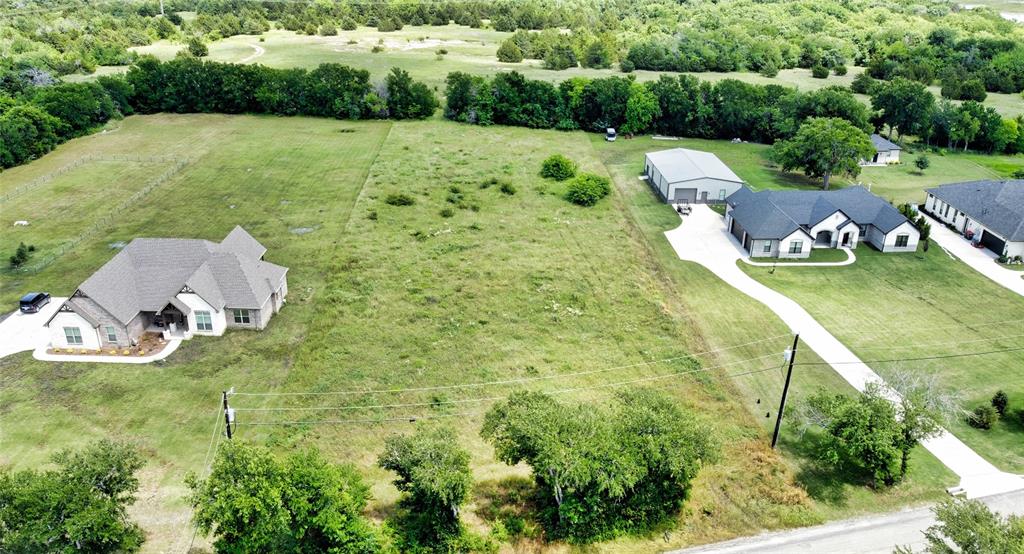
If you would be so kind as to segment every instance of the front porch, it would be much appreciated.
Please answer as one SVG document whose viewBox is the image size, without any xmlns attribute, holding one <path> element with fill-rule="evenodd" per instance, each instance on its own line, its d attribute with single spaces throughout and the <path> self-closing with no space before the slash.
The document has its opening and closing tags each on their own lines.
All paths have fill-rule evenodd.
<svg viewBox="0 0 1024 554">
<path fill-rule="evenodd" d="M 189 321 L 187 315 L 190 310 L 186 305 L 173 299 L 169 304 L 159 311 L 155 312 L 143 312 L 144 328 L 146 332 L 160 334 L 164 340 L 183 339 L 190 339 L 193 333 L 189 326 Z"/>
</svg>

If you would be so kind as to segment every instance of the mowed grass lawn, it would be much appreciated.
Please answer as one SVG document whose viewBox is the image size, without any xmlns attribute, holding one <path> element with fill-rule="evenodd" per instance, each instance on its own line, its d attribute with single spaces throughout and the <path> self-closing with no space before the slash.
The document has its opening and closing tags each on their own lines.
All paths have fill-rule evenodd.
<svg viewBox="0 0 1024 554">
<path fill-rule="evenodd" d="M 601 403 L 619 384 L 643 384 L 665 390 L 711 423 L 723 445 L 723 460 L 703 471 L 679 523 L 665 535 L 624 539 L 599 547 L 603 551 L 645 551 L 718 539 L 939 498 L 954 478 L 927 453 L 919 453 L 909 482 L 880 494 L 816 469 L 794 428 L 786 427 L 781 458 L 766 446 L 781 384 L 781 352 L 789 343 L 788 331 L 772 314 L 696 266 L 678 261 L 661 234 L 676 224 L 675 215 L 634 178 L 643 160 L 588 134 L 472 126 L 436 121 L 389 123 L 244 116 L 160 115 L 127 118 L 109 132 L 71 141 L 40 161 L 0 174 L 0 195 L 86 155 L 123 153 L 188 157 L 192 163 L 76 248 L 37 274 L 4 274 L 0 300 L 8 306 L 29 289 L 65 295 L 116 252 L 110 244 L 140 236 L 221 238 L 238 223 L 269 247 L 267 259 L 290 267 L 288 304 L 263 333 L 233 331 L 220 338 L 193 338 L 163 363 L 141 366 L 38 362 L 25 353 L 0 360 L 0 464 L 14 468 L 37 467 L 57 450 L 107 436 L 135 441 L 147 455 L 142 494 L 133 512 L 147 531 L 149 553 L 175 547 L 189 533 L 182 478 L 187 471 L 201 471 L 219 413 L 220 391 L 233 387 L 240 393 L 325 393 L 455 386 L 438 390 L 306 396 L 234 396 L 241 438 L 269 444 L 280 451 L 313 444 L 335 459 L 355 463 L 373 485 L 372 516 L 387 517 L 397 496 L 389 475 L 374 467 L 385 435 L 412 429 L 408 417 L 435 417 L 459 427 L 461 440 L 472 452 L 477 491 L 465 517 L 481 529 L 499 513 L 516 510 L 507 493 L 521 486 L 527 469 L 501 465 L 478 436 L 480 417 L 492 399 L 523 387 L 555 393 L 568 402 Z M 537 177 L 540 160 L 556 151 L 574 158 L 585 171 L 612 175 L 617 186 L 612 196 L 588 210 L 563 200 L 563 186 Z M 4 256 L 20 241 L 44 244 L 65 195 L 37 196 L 41 220 L 3 233 Z M 63 177 L 74 194 L 133 180 L 85 165 Z M 821 371 L 812 383 L 848 391 L 834 373 Z M 416 204 L 399 208 L 383 202 L 391 192 L 412 195 Z M 792 398 L 797 399 L 814 388 L 798 378 Z M 519 386 L 482 383 L 523 379 Z M 90 203 L 102 219 L 107 204 Z M 502 193 L 501 182 L 514 186 L 515 194 Z"/>
<path fill-rule="evenodd" d="M 968 353 L 1003 350 L 1024 347 L 1024 298 L 994 283 L 961 262 L 949 258 L 938 245 L 915 254 L 883 254 L 861 244 L 855 265 L 824 268 L 771 268 L 742 266 L 748 274 L 801 303 L 815 318 L 882 376 L 894 371 L 922 372 L 936 376 L 945 389 L 960 394 L 965 411 L 987 403 L 1000 388 L 1009 395 L 1011 410 L 1024 408 L 1024 383 L 1019 376 L 1024 363 L 1024 350 L 975 356 L 941 358 Z M 1018 473 L 1024 471 L 1024 429 L 1015 417 L 1007 417 L 987 432 L 969 427 L 963 416 L 949 423 L 949 430 L 1001 469 Z M 884 360 L 937 357 L 941 359 L 894 362 Z"/>
</svg>

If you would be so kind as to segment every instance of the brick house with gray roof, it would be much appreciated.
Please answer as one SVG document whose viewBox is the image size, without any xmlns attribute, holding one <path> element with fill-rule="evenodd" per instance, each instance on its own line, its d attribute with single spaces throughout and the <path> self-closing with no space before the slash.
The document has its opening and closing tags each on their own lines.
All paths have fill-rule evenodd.
<svg viewBox="0 0 1024 554">
<path fill-rule="evenodd" d="M 287 293 L 287 268 L 265 261 L 266 248 L 241 227 L 237 225 L 220 243 L 196 239 L 136 238 L 79 286 L 46 324 L 54 347 L 95 348 L 133 346 L 144 332 L 159 332 L 166 338 L 191 338 L 194 334 L 221 335 L 228 328 L 263 329 L 284 304 Z"/>
<path fill-rule="evenodd" d="M 888 202 L 859 186 L 830 191 L 770 190 L 755 192 L 744 186 L 726 199 L 726 227 L 752 257 L 805 258 L 810 256 L 812 248 L 856 248 L 860 242 L 866 242 L 883 252 L 915 252 L 919 239 L 919 232 L 913 224 Z"/>
<path fill-rule="evenodd" d="M 1024 180 L 982 180 L 949 184 L 927 189 L 927 195 L 924 210 L 981 246 L 987 248 L 996 254 L 1009 257 L 1024 256 Z"/>
</svg>

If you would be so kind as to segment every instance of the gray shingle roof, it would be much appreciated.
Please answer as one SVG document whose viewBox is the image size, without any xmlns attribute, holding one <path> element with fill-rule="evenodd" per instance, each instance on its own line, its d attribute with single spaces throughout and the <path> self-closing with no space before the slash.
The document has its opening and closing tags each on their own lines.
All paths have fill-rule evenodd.
<svg viewBox="0 0 1024 554">
<path fill-rule="evenodd" d="M 927 192 L 954 207 L 1010 241 L 1024 241 L 1024 179 L 999 181 L 983 180 L 949 184 L 927 189 Z"/>
<path fill-rule="evenodd" d="M 837 211 L 841 212 L 859 225 L 873 225 L 885 234 L 908 220 L 886 201 L 859 186 L 832 191 L 776 191 L 770 190 L 754 192 L 744 187 L 727 198 L 728 204 L 733 207 L 732 216 L 754 239 L 782 239 L 800 228 L 805 231 Z"/>
<path fill-rule="evenodd" d="M 744 182 L 713 153 L 681 148 L 671 149 L 647 153 L 646 156 L 662 176 L 670 183 L 689 181 L 704 178 L 709 178 L 740 183 Z"/>
<path fill-rule="evenodd" d="M 877 153 L 880 152 L 897 150 L 901 150 L 901 147 L 885 138 L 877 134 L 871 134 L 870 139 Z"/>
<path fill-rule="evenodd" d="M 215 309 L 232 308 L 260 308 L 279 285 L 288 269 L 259 259 L 267 250 L 240 227 L 236 227 L 221 243 L 195 239 L 138 238 L 133 240 L 112 259 L 81 284 L 78 290 L 119 321 L 126 324 L 140 312 L 160 311 L 187 285 Z"/>
</svg>

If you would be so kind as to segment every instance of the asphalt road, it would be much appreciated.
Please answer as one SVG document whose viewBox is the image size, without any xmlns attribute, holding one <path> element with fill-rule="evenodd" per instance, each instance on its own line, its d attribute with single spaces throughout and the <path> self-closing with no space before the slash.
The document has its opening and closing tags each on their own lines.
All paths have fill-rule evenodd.
<svg viewBox="0 0 1024 554">
<path fill-rule="evenodd" d="M 936 522 L 930 507 L 926 507 L 887 514 L 840 521 L 819 526 L 780 532 L 775 532 L 689 549 L 673 551 L 673 554 L 800 553 L 856 554 L 890 554 L 897 545 L 913 547 L 915 551 L 920 551 L 924 545 L 923 531 Z M 997 513 L 1024 515 L 1024 490 L 978 498 Z"/>
</svg>

